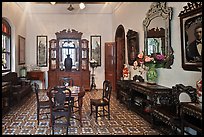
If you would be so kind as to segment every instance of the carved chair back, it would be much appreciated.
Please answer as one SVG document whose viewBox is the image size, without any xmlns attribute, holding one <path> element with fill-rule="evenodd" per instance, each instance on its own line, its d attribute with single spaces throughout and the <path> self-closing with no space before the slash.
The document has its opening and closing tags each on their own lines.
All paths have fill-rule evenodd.
<svg viewBox="0 0 204 137">
<path fill-rule="evenodd" d="M 172 103 L 174 107 L 172 108 L 175 109 L 176 109 L 176 113 L 179 117 L 180 111 L 180 103 L 183 102 L 197 102 L 197 100 L 196 89 L 191 86 L 185 86 L 182 84 L 176 84 L 176 85 L 172 87 Z"/>
<path fill-rule="evenodd" d="M 109 102 L 110 100 L 111 93 L 112 89 L 112 85 L 111 85 L 110 81 L 106 80 L 103 82 L 103 97 L 102 98 Z"/>
</svg>

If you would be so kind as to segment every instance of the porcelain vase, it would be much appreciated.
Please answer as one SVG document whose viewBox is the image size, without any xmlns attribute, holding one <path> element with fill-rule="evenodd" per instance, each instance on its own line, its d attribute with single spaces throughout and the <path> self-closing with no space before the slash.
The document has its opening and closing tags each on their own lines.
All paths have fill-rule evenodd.
<svg viewBox="0 0 204 137">
<path fill-rule="evenodd" d="M 147 83 L 150 84 L 156 84 L 158 76 L 157 69 L 156 71 L 155 64 L 151 64 L 153 65 L 150 65 L 148 70 L 147 73 Z"/>
</svg>

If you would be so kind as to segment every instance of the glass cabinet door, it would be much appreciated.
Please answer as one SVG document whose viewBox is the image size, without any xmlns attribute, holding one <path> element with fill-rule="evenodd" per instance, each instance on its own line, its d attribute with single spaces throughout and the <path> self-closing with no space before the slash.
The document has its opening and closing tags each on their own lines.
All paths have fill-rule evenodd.
<svg viewBox="0 0 204 137">
<path fill-rule="evenodd" d="M 67 55 L 70 55 L 70 57 L 72 60 L 72 68 L 70 69 L 75 70 L 79 70 L 79 40 L 77 39 L 60 39 L 59 42 L 59 66 L 60 70 L 64 70 L 65 68 L 65 60 L 67 57 Z"/>
<path fill-rule="evenodd" d="M 55 43 L 57 43 L 56 39 L 53 39 L 49 41 L 49 53 L 50 51 L 49 58 L 49 66 L 50 70 L 55 70 L 57 67 L 57 44 Z"/>
<path fill-rule="evenodd" d="M 83 70 L 89 70 L 88 66 L 89 68 L 89 50 L 88 43 L 89 41 L 85 39 L 82 39 L 81 42 L 81 50 L 82 48 L 81 53 L 81 57 L 82 61 L 81 68 Z"/>
</svg>

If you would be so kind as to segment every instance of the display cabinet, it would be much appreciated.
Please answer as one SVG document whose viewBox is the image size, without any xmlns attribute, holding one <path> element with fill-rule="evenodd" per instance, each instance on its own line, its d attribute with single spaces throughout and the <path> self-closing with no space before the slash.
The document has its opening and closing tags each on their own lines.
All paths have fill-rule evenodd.
<svg viewBox="0 0 204 137">
<path fill-rule="evenodd" d="M 89 47 L 88 45 L 89 41 L 85 39 L 81 39 L 83 33 L 77 31 L 73 29 L 72 30 L 68 29 L 69 30 L 64 30 L 55 33 L 56 35 L 56 39 L 53 39 L 49 41 L 49 48 L 50 46 L 49 53 L 49 61 L 48 82 L 49 87 L 55 86 L 55 85 L 59 84 L 59 79 L 62 77 L 72 77 L 76 86 L 82 86 L 86 89 L 84 90 L 89 90 L 90 88 L 90 82 L 89 61 Z M 71 70 L 65 70 L 65 60 L 67 56 L 68 54 L 72 60 L 71 66 Z"/>
<path fill-rule="evenodd" d="M 88 43 L 89 41 L 85 39 L 82 39 L 81 42 L 81 50 L 82 48 L 81 56 L 82 62 L 81 69 L 87 71 L 85 70 L 89 70 L 89 50 Z"/>
<path fill-rule="evenodd" d="M 49 54 L 50 52 L 49 57 L 49 70 L 55 70 L 57 66 L 56 67 L 57 61 L 57 44 L 56 46 L 57 40 L 55 39 L 53 39 L 49 41 Z"/>
</svg>

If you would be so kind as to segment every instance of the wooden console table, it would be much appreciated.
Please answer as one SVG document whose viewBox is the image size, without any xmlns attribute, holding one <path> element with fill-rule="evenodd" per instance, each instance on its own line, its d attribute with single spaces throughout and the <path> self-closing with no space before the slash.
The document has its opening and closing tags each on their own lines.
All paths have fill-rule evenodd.
<svg viewBox="0 0 204 137">
<path fill-rule="evenodd" d="M 151 116 L 152 108 L 156 105 L 157 105 L 161 98 L 165 96 L 166 94 L 170 94 L 172 90 L 173 89 L 163 86 L 155 84 L 157 85 L 154 85 L 148 84 L 145 82 L 137 82 L 133 80 L 127 80 L 129 81 L 123 80 L 121 80 L 117 82 L 117 99 L 119 99 L 119 101 L 125 103 L 129 109 L 133 110 L 144 118 L 149 122 L 151 122 Z"/>
<path fill-rule="evenodd" d="M 42 82 L 42 88 L 45 89 L 46 89 L 45 86 L 45 72 L 43 71 L 29 71 L 31 72 L 27 72 L 28 79 L 33 80 L 38 80 Z"/>
<path fill-rule="evenodd" d="M 181 129 L 183 136 L 184 134 L 184 132 L 189 134 L 191 133 L 189 133 L 183 128 L 188 127 L 189 127 L 197 131 L 197 135 L 203 135 L 202 130 L 202 106 L 197 103 L 186 103 L 186 102 L 181 104 L 181 111 L 182 125 L 181 123 L 182 127 Z"/>
</svg>

